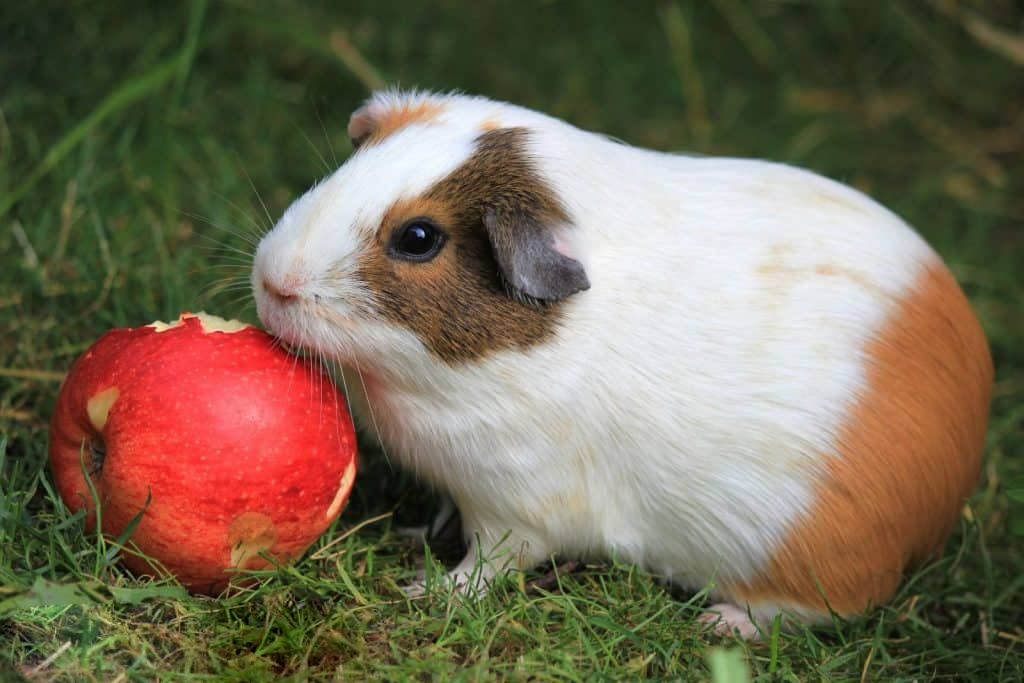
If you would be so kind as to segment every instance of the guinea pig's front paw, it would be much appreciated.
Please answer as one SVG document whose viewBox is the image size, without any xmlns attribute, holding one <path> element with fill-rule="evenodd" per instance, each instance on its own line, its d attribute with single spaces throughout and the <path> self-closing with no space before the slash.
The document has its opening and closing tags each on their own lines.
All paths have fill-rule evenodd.
<svg viewBox="0 0 1024 683">
<path fill-rule="evenodd" d="M 441 590 L 448 592 L 455 588 L 456 593 L 478 597 L 485 595 L 490 583 L 496 576 L 497 572 L 493 566 L 485 562 L 476 562 L 475 553 L 471 551 L 455 568 L 428 583 L 426 572 L 422 568 L 417 574 L 417 579 L 412 584 L 402 587 L 401 592 L 412 598 L 420 598 L 432 591 Z"/>
<path fill-rule="evenodd" d="M 483 596 L 487 591 L 487 581 L 490 577 L 485 577 L 481 571 L 462 571 L 457 567 L 428 583 L 424 569 L 417 572 L 417 579 L 412 583 L 401 587 L 401 592 L 411 599 L 420 598 L 433 591 L 441 590 L 446 593 L 454 589 L 456 593 L 463 595 Z"/>
<path fill-rule="evenodd" d="M 401 587 L 402 592 L 410 599 L 415 599 L 424 596 L 427 592 L 426 573 L 424 569 L 419 569 L 416 574 L 416 578 L 412 582 Z"/>
<path fill-rule="evenodd" d="M 712 630 L 717 636 L 729 636 L 736 635 L 745 640 L 758 640 L 760 636 L 760 631 L 745 609 L 729 603 L 718 603 L 708 608 L 698 619 L 701 625 L 707 630 Z"/>
<path fill-rule="evenodd" d="M 403 586 L 400 588 L 407 598 L 412 599 L 416 599 L 422 597 L 427 594 L 427 589 L 425 581 L 415 581 L 411 583 Z"/>
</svg>

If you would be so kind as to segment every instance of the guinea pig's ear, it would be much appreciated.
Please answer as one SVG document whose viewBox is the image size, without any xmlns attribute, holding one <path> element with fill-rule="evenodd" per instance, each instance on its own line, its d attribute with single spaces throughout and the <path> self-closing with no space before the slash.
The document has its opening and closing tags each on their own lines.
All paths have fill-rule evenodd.
<svg viewBox="0 0 1024 683">
<path fill-rule="evenodd" d="M 367 103 L 352 113 L 349 120 L 347 129 L 353 148 L 359 148 L 373 133 L 377 126 L 376 118 L 371 109 L 371 104 Z"/>
<path fill-rule="evenodd" d="M 348 125 L 348 133 L 354 147 L 358 148 L 370 141 L 382 139 L 410 125 L 428 123 L 437 119 L 442 110 L 442 105 L 432 97 L 425 95 L 406 96 L 395 92 L 383 92 L 376 94 L 351 115 Z"/>
<path fill-rule="evenodd" d="M 494 255 L 506 282 L 513 288 L 514 293 L 543 302 L 556 302 L 590 287 L 589 279 L 581 263 L 567 254 L 561 242 L 556 241 L 555 229 L 563 227 L 552 225 L 552 219 L 537 214 L 535 210 L 507 207 L 493 208 L 485 210 L 483 222 L 491 243 Z"/>
</svg>

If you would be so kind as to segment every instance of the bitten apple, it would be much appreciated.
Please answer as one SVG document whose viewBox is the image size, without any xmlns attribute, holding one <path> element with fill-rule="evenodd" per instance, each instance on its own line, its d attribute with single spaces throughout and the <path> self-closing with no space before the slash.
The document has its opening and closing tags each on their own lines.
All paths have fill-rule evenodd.
<svg viewBox="0 0 1024 683">
<path fill-rule="evenodd" d="M 353 428 L 344 399 L 321 369 L 282 350 L 267 333 L 244 324 L 202 314 L 183 314 L 178 321 L 110 331 L 76 361 L 63 383 L 51 425 L 49 454 L 52 470 L 60 496 L 71 510 L 88 509 L 87 528 L 95 529 L 97 516 L 84 473 L 89 474 L 100 501 L 101 531 L 114 538 L 146 507 L 130 541 L 196 592 L 214 593 L 226 586 L 232 569 L 266 567 L 262 552 L 283 563 L 298 558 L 340 513 L 354 481 L 356 452 Z M 122 561 L 135 572 L 153 573 L 155 567 L 128 551 Z"/>
</svg>

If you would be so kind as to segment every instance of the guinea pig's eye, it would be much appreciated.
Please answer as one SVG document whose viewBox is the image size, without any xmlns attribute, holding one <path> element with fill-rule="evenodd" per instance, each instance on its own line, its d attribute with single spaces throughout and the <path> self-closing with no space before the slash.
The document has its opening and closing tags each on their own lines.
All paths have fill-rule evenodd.
<svg viewBox="0 0 1024 683">
<path fill-rule="evenodd" d="M 438 253 L 445 241 L 445 235 L 432 223 L 425 219 L 414 219 L 406 224 L 397 231 L 392 239 L 391 252 L 393 256 L 404 260 L 421 262 L 430 260 Z"/>
</svg>

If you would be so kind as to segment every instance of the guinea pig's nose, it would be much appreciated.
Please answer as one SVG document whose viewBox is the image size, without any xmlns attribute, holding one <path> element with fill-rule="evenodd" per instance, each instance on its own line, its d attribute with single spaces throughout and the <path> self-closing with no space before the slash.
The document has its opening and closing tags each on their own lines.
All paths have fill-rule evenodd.
<svg viewBox="0 0 1024 683">
<path fill-rule="evenodd" d="M 272 299 L 281 304 L 286 304 L 292 302 L 298 298 L 295 292 L 273 283 L 265 277 L 262 282 L 263 288 Z"/>
</svg>

